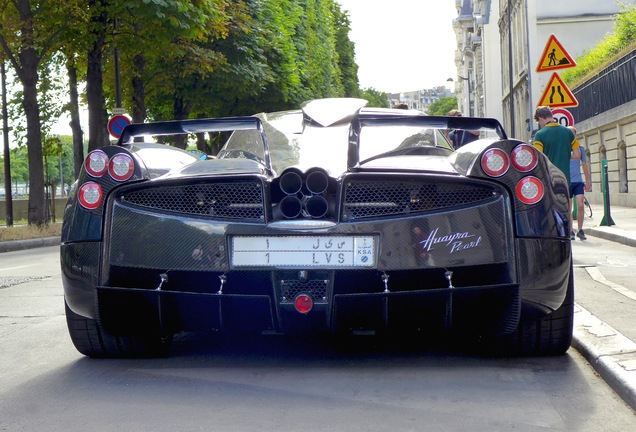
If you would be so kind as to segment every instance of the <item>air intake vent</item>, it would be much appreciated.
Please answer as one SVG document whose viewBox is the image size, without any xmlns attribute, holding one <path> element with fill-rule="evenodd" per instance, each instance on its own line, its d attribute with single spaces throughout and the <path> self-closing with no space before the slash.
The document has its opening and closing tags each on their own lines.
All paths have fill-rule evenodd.
<svg viewBox="0 0 636 432">
<path fill-rule="evenodd" d="M 261 183 L 257 181 L 217 183 L 208 183 L 153 187 L 125 192 L 120 198 L 124 202 L 156 210 L 216 218 L 238 219 L 246 221 L 259 221 L 264 222 L 263 192 Z"/>
<path fill-rule="evenodd" d="M 403 181 L 361 180 L 346 181 L 343 214 L 343 220 L 348 221 L 364 218 L 372 218 L 397 216 L 434 211 L 471 204 L 494 199 L 498 192 L 493 188 L 486 185 L 480 185 L 450 182 L 440 183 Z"/>
</svg>

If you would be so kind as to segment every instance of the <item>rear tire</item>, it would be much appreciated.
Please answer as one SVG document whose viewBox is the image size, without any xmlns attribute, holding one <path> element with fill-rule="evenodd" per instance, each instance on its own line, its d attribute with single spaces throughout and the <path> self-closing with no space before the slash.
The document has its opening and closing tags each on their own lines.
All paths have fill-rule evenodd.
<svg viewBox="0 0 636 432">
<path fill-rule="evenodd" d="M 574 306 L 574 293 L 573 270 L 571 267 L 566 295 L 562 305 L 552 313 L 540 319 L 521 318 L 517 331 L 509 335 L 497 338 L 491 346 L 495 354 L 510 356 L 543 356 L 550 355 L 554 356 L 565 354 L 571 345 L 573 332 Z"/>
<path fill-rule="evenodd" d="M 120 336 L 112 335 L 102 329 L 97 320 L 84 317 L 73 312 L 65 301 L 66 318 L 71 340 L 78 351 L 86 356 L 98 358 L 125 358 L 154 357 L 165 356 L 169 354 L 172 339 L 172 335 L 161 336 L 159 332 L 152 334 L 139 334 Z"/>
</svg>

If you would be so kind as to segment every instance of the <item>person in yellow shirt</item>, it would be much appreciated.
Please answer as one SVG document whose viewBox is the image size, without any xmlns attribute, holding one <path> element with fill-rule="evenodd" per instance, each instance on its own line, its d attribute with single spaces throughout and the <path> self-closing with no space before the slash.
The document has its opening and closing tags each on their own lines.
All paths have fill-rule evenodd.
<svg viewBox="0 0 636 432">
<path fill-rule="evenodd" d="M 571 130 L 555 121 L 551 109 L 546 106 L 538 106 L 535 112 L 534 119 L 538 122 L 540 129 L 536 132 L 533 142 L 534 147 L 545 154 L 552 164 L 563 172 L 567 180 L 569 188 L 570 182 L 570 159 L 580 159 L 581 155 L 579 148 L 580 144 Z M 571 201 L 570 199 L 569 220 L 570 232 L 572 226 Z"/>
</svg>

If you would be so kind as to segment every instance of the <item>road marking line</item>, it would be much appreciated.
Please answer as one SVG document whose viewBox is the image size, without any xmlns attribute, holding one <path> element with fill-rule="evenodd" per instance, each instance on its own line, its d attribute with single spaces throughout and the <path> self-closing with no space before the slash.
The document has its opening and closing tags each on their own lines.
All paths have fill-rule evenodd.
<svg viewBox="0 0 636 432">
<path fill-rule="evenodd" d="M 605 278 L 597 267 L 586 267 L 585 269 L 592 279 L 602 284 L 607 286 L 612 289 L 618 293 L 623 295 L 633 300 L 636 300 L 636 293 L 622 286 L 609 281 Z"/>
<path fill-rule="evenodd" d="M 0 271 L 7 271 L 12 270 L 19 269 L 36 266 L 38 264 L 30 264 L 32 265 L 27 265 L 14 267 L 4 268 L 0 268 Z"/>
</svg>

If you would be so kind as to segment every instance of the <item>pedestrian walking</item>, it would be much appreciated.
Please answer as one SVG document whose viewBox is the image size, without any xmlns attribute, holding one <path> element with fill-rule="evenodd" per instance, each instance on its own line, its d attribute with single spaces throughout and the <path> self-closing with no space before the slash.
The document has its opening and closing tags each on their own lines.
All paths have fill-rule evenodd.
<svg viewBox="0 0 636 432">
<path fill-rule="evenodd" d="M 538 123 L 540 128 L 534 136 L 533 146 L 544 153 L 551 163 L 563 172 L 568 183 L 568 188 L 570 184 L 570 159 L 580 159 L 581 153 L 579 148 L 580 144 L 572 131 L 554 120 L 552 110 L 546 106 L 538 106 L 535 112 L 534 118 Z M 572 222 L 572 203 L 569 199 L 568 224 L 571 232 Z"/>
<path fill-rule="evenodd" d="M 577 237 L 583 240 L 587 239 L 583 229 L 584 217 L 584 192 L 591 192 L 592 188 L 591 182 L 590 171 L 583 146 L 579 147 L 581 155 L 580 159 L 570 159 L 570 192 L 571 206 L 573 207 L 573 200 L 576 200 L 577 210 L 577 232 L 573 231 L 573 222 L 571 217 L 570 235 L 573 240 Z M 573 126 L 567 127 L 576 135 L 577 131 Z M 581 168 L 583 171 L 583 177 L 581 173 Z"/>
</svg>

